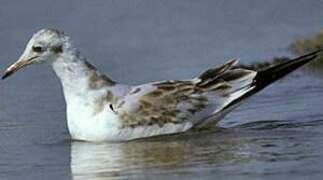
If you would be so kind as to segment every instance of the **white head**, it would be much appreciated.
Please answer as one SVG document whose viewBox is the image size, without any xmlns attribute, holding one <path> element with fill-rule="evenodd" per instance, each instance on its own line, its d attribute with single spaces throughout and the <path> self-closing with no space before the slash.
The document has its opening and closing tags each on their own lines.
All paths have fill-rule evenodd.
<svg viewBox="0 0 323 180">
<path fill-rule="evenodd" d="M 53 29 L 41 29 L 32 36 L 19 60 L 14 63 L 7 68 L 2 78 L 4 79 L 23 67 L 24 67 L 30 64 L 46 62 L 52 62 L 58 59 L 62 54 L 64 52 L 70 47 L 69 38 L 61 31 Z"/>
</svg>

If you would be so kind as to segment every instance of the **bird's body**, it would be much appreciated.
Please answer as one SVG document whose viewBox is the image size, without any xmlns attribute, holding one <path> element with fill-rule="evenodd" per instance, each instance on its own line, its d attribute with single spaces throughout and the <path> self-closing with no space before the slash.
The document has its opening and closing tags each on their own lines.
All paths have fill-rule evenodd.
<svg viewBox="0 0 323 180">
<path fill-rule="evenodd" d="M 68 129 L 73 139 L 88 141 L 120 141 L 160 135 L 179 133 L 184 132 L 194 127 L 204 127 L 217 122 L 226 114 L 248 97 L 295 69 L 315 58 L 318 52 L 313 53 L 295 60 L 275 66 L 260 72 L 235 67 L 237 60 L 231 60 L 224 64 L 210 69 L 195 78 L 186 80 L 173 80 L 149 83 L 136 86 L 121 84 L 102 74 L 73 48 L 68 37 L 56 30 L 44 29 L 36 33 L 28 44 L 24 53 L 18 61 L 7 69 L 4 78 L 23 66 L 35 62 L 49 62 L 60 80 L 66 101 Z"/>
<path fill-rule="evenodd" d="M 52 67 L 62 83 L 63 91 L 67 106 L 67 119 L 69 131 L 73 139 L 92 141 L 114 141 L 127 140 L 164 134 L 169 134 L 183 132 L 191 128 L 196 124 L 200 124 L 230 102 L 234 97 L 233 91 L 239 92 L 240 88 L 251 84 L 256 72 L 243 69 L 229 70 L 237 62 L 234 60 L 230 61 L 226 64 L 202 75 L 197 78 L 187 80 L 175 81 L 174 80 L 149 83 L 136 86 L 131 86 L 118 83 L 103 75 L 92 65 L 72 49 L 70 52 L 66 51 L 62 56 L 52 63 Z M 222 78 L 219 79 L 211 73 L 216 72 Z M 234 75 L 238 77 L 229 77 Z"/>
</svg>

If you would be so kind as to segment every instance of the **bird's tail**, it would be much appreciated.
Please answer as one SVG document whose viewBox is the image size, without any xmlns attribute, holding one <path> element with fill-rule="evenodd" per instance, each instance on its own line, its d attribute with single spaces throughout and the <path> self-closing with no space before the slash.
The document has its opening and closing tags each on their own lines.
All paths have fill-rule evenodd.
<svg viewBox="0 0 323 180">
<path fill-rule="evenodd" d="M 285 62 L 266 68 L 262 70 L 258 71 L 252 82 L 248 91 L 238 98 L 229 103 L 226 108 L 233 106 L 241 101 L 258 92 L 274 82 L 282 78 L 293 71 L 317 58 L 318 56 L 323 50 L 318 50 L 313 52 Z"/>
<path fill-rule="evenodd" d="M 207 85 L 212 84 L 214 80 L 213 81 L 207 80 L 215 74 L 217 73 L 216 79 L 221 79 L 225 80 L 228 84 L 232 86 L 229 97 L 224 97 L 223 104 L 222 108 L 218 108 L 210 117 L 202 121 L 198 127 L 204 127 L 220 120 L 228 113 L 235 108 L 240 105 L 243 101 L 247 99 L 252 95 L 258 92 L 279 79 L 285 76 L 293 71 L 315 59 L 319 54 L 322 50 L 317 51 L 313 52 L 285 62 L 271 66 L 262 70 L 256 71 L 249 71 L 245 69 L 235 69 L 231 62 L 224 65 L 219 68 L 214 68 L 207 71 L 200 76 L 200 79 L 202 79 L 202 85 L 205 81 Z M 232 80 L 234 76 L 234 79 L 239 79 L 238 81 Z M 226 65 L 229 67 L 225 69 Z M 221 71 L 219 71 L 223 69 L 224 73 Z"/>
</svg>

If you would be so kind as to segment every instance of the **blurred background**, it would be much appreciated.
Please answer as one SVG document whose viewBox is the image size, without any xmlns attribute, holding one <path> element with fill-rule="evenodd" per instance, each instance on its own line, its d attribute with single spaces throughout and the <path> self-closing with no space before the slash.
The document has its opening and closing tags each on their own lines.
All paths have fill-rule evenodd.
<svg viewBox="0 0 323 180">
<path fill-rule="evenodd" d="M 173 179 L 181 177 L 187 179 L 276 179 L 292 178 L 297 179 L 320 179 L 323 175 L 322 165 L 323 159 L 322 147 L 323 135 L 323 73 L 322 60 L 294 73 L 266 89 L 236 110 L 220 123 L 221 130 L 174 137 L 127 143 L 103 144 L 71 143 L 66 127 L 65 104 L 59 83 L 50 67 L 45 65 L 32 66 L 20 71 L 5 81 L 0 81 L 0 179 L 112 179 L 135 178 Z M 193 77 L 211 66 L 224 62 L 230 58 L 239 58 L 241 63 L 245 65 L 270 61 L 275 57 L 294 57 L 322 46 L 323 37 L 323 0 L 272 0 L 266 1 L 246 0 L 242 1 L 232 0 L 175 0 L 151 0 L 63 1 L 36 0 L 28 1 L 0 0 L 0 67 L 1 71 L 19 58 L 27 42 L 34 32 L 45 27 L 62 29 L 72 38 L 74 44 L 88 60 L 94 64 L 103 72 L 120 82 L 134 84 L 167 79 L 184 79 Z"/>
</svg>

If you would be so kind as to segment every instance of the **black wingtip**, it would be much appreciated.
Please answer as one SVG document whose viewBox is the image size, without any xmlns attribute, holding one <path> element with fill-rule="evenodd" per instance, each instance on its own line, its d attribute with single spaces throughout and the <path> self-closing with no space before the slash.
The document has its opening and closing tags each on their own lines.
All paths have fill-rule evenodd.
<svg viewBox="0 0 323 180">
<path fill-rule="evenodd" d="M 258 72 L 257 75 L 254 80 L 254 84 L 253 85 L 259 90 L 265 87 L 283 77 L 297 69 L 306 64 L 310 62 L 318 57 L 319 53 L 323 52 L 323 50 L 321 49 L 308 54 L 307 54 L 291 60 L 282 63 L 265 69 Z"/>
<path fill-rule="evenodd" d="M 239 103 L 243 100 L 258 92 L 266 87 L 272 83 L 285 76 L 291 72 L 308 63 L 318 57 L 319 53 L 322 53 L 323 51 L 322 49 L 310 53 L 291 60 L 287 61 L 277 65 L 272 66 L 260 71 L 258 71 L 256 76 L 253 81 L 253 82 L 250 86 L 251 90 L 247 92 L 242 96 L 229 103 L 224 109 L 228 109 Z"/>
<path fill-rule="evenodd" d="M 4 80 L 12 74 L 13 73 L 6 73 L 0 78 L 3 80 Z"/>
</svg>

